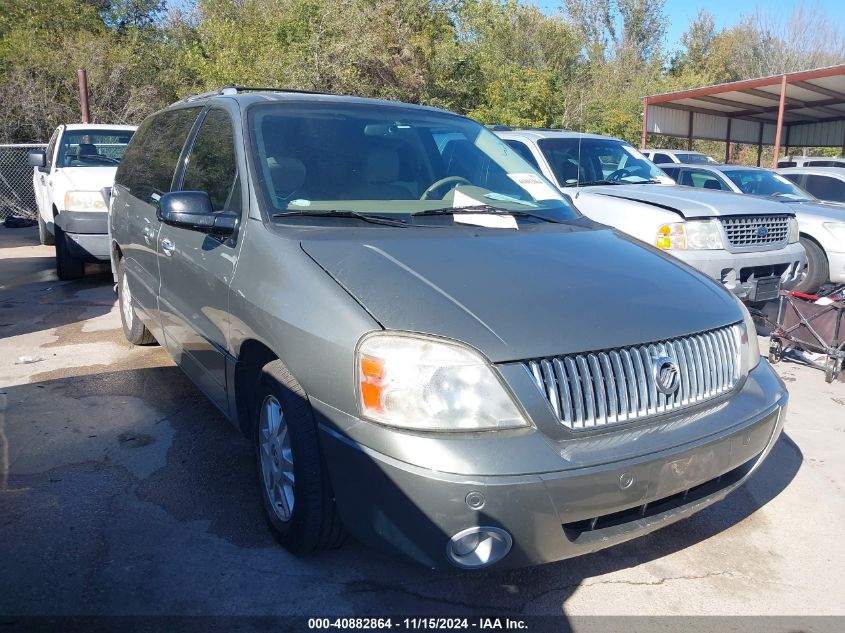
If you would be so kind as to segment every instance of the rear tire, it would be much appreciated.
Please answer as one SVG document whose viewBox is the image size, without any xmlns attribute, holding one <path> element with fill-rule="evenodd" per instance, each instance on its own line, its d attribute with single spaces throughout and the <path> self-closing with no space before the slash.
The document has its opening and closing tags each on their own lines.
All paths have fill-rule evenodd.
<svg viewBox="0 0 845 633">
<path fill-rule="evenodd" d="M 806 274 L 804 279 L 793 289 L 800 292 L 812 293 L 818 290 L 829 278 L 829 264 L 825 253 L 817 243 L 810 239 L 801 236 L 800 243 L 804 248 L 807 258 L 807 263 Z"/>
<path fill-rule="evenodd" d="M 253 439 L 255 447 L 258 483 L 267 522 L 275 539 L 288 550 L 296 554 L 308 554 L 339 546 L 345 541 L 345 532 L 339 518 L 318 439 L 317 427 L 306 395 L 302 388 L 279 360 L 267 364 L 261 371 L 253 405 Z"/>
<path fill-rule="evenodd" d="M 55 241 L 54 237 L 49 231 L 43 219 L 39 212 L 38 219 L 38 225 L 39 241 L 41 245 L 54 245 Z"/>
<path fill-rule="evenodd" d="M 125 267 L 125 260 L 121 258 L 118 263 L 117 271 L 118 275 L 118 301 L 124 334 L 127 340 L 134 345 L 149 345 L 155 343 L 155 339 L 138 316 L 135 310 L 132 296 L 129 290 Z"/>
<path fill-rule="evenodd" d="M 80 258 L 73 256 L 68 247 L 67 238 L 60 227 L 55 226 L 56 268 L 57 275 L 60 280 L 74 280 L 81 279 L 84 275 L 84 261 Z"/>
</svg>

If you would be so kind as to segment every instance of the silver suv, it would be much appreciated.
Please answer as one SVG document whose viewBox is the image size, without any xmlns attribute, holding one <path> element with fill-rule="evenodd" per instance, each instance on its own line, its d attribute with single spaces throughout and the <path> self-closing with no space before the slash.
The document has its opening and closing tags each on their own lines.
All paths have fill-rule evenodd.
<svg viewBox="0 0 845 633">
<path fill-rule="evenodd" d="M 780 289 L 791 289 L 802 278 L 805 265 L 805 251 L 799 243 L 799 229 L 793 210 L 775 202 L 714 190 L 697 190 L 679 186 L 631 145 L 618 139 L 596 135 L 550 130 L 514 130 L 496 132 L 510 147 L 571 197 L 578 209 L 592 219 L 610 225 L 675 256 L 723 284 L 743 300 L 759 303 L 777 297 Z"/>
<path fill-rule="evenodd" d="M 350 97 L 227 89 L 179 102 L 142 122 L 116 175 L 110 215 L 111 245 L 125 335 L 134 344 L 161 342 L 183 370 L 255 445 L 256 483 L 272 533 L 291 551 L 305 553 L 339 544 L 347 531 L 363 541 L 432 567 L 452 565 L 469 569 L 530 565 L 595 551 L 668 525 L 722 498 L 752 475 L 779 437 L 788 393 L 761 354 L 747 309 L 726 290 L 656 249 L 581 216 L 540 174 L 480 124 L 442 110 Z"/>
</svg>

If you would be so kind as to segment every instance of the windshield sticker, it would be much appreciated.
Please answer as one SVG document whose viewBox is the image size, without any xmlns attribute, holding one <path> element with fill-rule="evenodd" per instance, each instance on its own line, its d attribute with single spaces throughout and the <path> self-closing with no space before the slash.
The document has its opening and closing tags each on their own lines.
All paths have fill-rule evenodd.
<svg viewBox="0 0 845 633">
<path fill-rule="evenodd" d="M 518 226 L 514 216 L 497 214 L 484 213 L 480 214 L 461 213 L 453 215 L 455 223 L 485 227 L 490 228 L 501 228 L 518 230 Z"/>
<path fill-rule="evenodd" d="M 517 173 L 515 174 L 508 174 L 509 177 L 537 200 L 561 199 L 561 196 L 548 184 L 535 174 L 525 173 Z"/>
<path fill-rule="evenodd" d="M 475 199 L 463 193 L 455 188 L 452 204 L 453 207 L 457 208 L 475 206 L 484 205 L 482 201 Z"/>
<path fill-rule="evenodd" d="M 303 206 L 309 206 L 311 205 L 311 201 L 306 199 L 295 199 L 290 202 L 290 205 Z"/>
</svg>

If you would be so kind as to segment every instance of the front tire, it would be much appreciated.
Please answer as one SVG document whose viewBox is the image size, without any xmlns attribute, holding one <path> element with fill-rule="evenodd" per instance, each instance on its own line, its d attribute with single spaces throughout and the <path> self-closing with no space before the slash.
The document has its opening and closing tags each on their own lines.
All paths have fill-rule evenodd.
<svg viewBox="0 0 845 633">
<path fill-rule="evenodd" d="M 84 275 L 84 261 L 80 258 L 76 257 L 71 253 L 67 243 L 67 238 L 60 227 L 55 225 L 56 268 L 56 272 L 59 279 L 65 281 L 81 279 Z"/>
<path fill-rule="evenodd" d="M 829 280 L 829 264 L 825 253 L 817 243 L 805 237 L 800 237 L 800 244 L 804 247 L 807 258 L 807 263 L 806 274 L 804 278 L 793 290 L 806 293 L 813 293 Z"/>
<path fill-rule="evenodd" d="M 283 547 L 296 554 L 308 554 L 341 545 L 346 535 L 339 519 L 318 439 L 316 425 L 310 405 L 302 388 L 279 360 L 265 366 L 261 372 L 254 402 L 254 423 L 253 428 L 259 489 L 268 524 L 274 537 Z"/>
<path fill-rule="evenodd" d="M 125 260 L 121 258 L 118 263 L 117 271 L 118 275 L 118 300 L 123 330 L 126 339 L 134 345 L 149 345 L 155 342 L 154 338 L 138 316 L 135 310 L 131 292 L 129 288 Z"/>
<path fill-rule="evenodd" d="M 41 245 L 54 245 L 55 241 L 54 237 L 49 231 L 45 222 L 39 212 L 38 217 L 38 225 L 39 241 Z"/>
</svg>

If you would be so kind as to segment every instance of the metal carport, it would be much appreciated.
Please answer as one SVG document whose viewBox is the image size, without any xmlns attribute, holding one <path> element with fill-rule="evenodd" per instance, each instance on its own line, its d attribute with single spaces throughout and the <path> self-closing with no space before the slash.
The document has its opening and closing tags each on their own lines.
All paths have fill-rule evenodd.
<svg viewBox="0 0 845 633">
<path fill-rule="evenodd" d="M 781 146 L 790 147 L 840 147 L 845 155 L 845 64 L 835 66 L 709 86 L 644 97 L 641 147 L 645 148 L 648 133 L 687 138 L 690 149 L 694 138 L 726 142 L 725 160 L 729 163 L 731 142 L 757 145 L 757 165 L 764 145 L 774 145 L 773 168 L 779 159 Z"/>
</svg>

